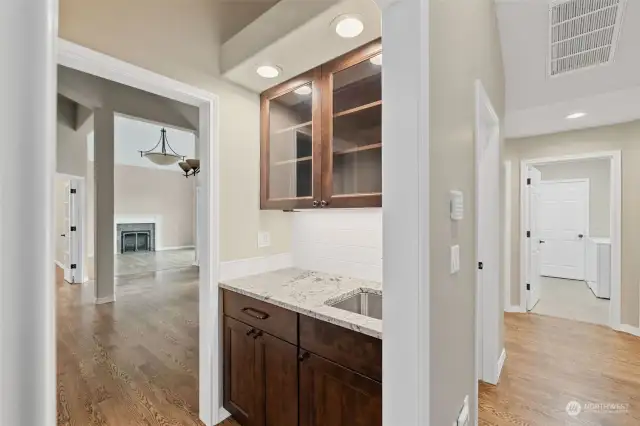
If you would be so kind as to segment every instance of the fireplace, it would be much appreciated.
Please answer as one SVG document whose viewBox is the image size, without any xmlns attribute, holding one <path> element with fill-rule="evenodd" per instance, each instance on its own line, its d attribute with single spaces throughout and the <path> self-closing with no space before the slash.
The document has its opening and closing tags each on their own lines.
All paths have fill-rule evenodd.
<svg viewBox="0 0 640 426">
<path fill-rule="evenodd" d="M 117 224 L 117 245 L 120 253 L 149 252 L 155 251 L 155 224 L 151 223 L 132 223 L 128 224 Z"/>
</svg>

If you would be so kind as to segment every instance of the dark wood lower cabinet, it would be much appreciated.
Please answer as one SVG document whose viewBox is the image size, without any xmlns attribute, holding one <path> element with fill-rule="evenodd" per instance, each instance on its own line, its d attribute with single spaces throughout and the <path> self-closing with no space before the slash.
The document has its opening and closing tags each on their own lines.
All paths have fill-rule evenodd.
<svg viewBox="0 0 640 426">
<path fill-rule="evenodd" d="M 256 347 L 257 343 L 253 336 L 252 327 L 228 317 L 224 317 L 224 406 L 242 426 L 259 426 L 259 408 L 256 393 L 258 391 L 260 378 L 258 368 Z"/>
<path fill-rule="evenodd" d="M 382 426 L 382 387 L 380 382 L 382 351 L 381 341 L 358 333 L 264 303 L 256 305 L 246 297 L 226 292 L 224 296 L 224 406 L 241 426 Z M 253 314 L 264 313 L 250 325 L 243 321 L 248 308 Z"/>
<path fill-rule="evenodd" d="M 265 333 L 257 337 L 258 347 L 257 345 L 258 354 L 257 358 L 261 380 L 258 386 L 263 393 L 260 403 L 264 404 L 261 410 L 264 414 L 264 421 L 261 426 L 298 426 L 298 370 L 297 347 Z"/>
<path fill-rule="evenodd" d="M 382 425 L 382 384 L 378 382 L 318 356 L 303 351 L 301 355 L 300 368 L 300 426 L 375 426 Z"/>
</svg>

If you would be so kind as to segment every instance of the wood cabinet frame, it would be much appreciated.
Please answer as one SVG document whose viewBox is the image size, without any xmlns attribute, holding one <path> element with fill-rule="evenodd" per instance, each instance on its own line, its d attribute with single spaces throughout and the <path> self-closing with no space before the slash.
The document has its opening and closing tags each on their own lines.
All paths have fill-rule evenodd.
<svg viewBox="0 0 640 426">
<path fill-rule="evenodd" d="M 314 202 L 319 205 L 321 194 L 321 154 L 321 94 L 320 83 L 321 71 L 319 67 L 287 81 L 262 93 L 260 97 L 260 144 L 261 148 L 260 203 L 261 209 L 281 209 L 306 208 L 314 207 Z M 270 105 L 271 100 L 290 92 L 303 85 L 312 83 L 312 176 L 312 193 L 311 197 L 273 199 L 269 198 L 270 186 Z"/>
<path fill-rule="evenodd" d="M 381 39 L 377 39 L 335 59 L 261 93 L 260 117 L 261 163 L 261 192 L 260 205 L 261 209 L 280 209 L 285 210 L 321 207 L 347 208 L 370 207 L 382 207 L 382 194 L 355 194 L 333 195 L 333 75 L 341 71 L 365 61 L 381 53 L 382 49 Z M 271 199 L 269 195 L 270 173 L 270 101 L 299 87 L 313 82 L 312 119 L 312 196 L 300 198 Z"/>
</svg>

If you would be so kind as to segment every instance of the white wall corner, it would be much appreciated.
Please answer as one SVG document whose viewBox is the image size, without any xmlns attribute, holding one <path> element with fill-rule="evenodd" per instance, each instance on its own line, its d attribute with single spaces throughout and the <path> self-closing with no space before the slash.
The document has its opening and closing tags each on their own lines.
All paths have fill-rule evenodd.
<svg viewBox="0 0 640 426">
<path fill-rule="evenodd" d="M 499 382 L 504 365 L 507 356 L 505 347 L 503 349 L 499 358 L 497 362 L 496 375 L 496 384 L 499 383 Z"/>
<path fill-rule="evenodd" d="M 287 268 L 293 267 L 293 258 L 292 253 L 283 253 L 274 255 L 229 261 L 220 263 L 220 268 L 219 281 L 229 280 Z"/>
</svg>

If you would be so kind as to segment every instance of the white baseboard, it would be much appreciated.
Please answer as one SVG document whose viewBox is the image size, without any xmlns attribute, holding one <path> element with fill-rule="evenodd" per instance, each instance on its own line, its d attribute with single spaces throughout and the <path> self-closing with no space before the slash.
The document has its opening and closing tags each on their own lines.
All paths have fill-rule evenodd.
<svg viewBox="0 0 640 426">
<path fill-rule="evenodd" d="M 189 245 L 185 246 L 181 246 L 169 247 L 164 247 L 156 248 L 155 252 L 156 251 L 161 251 L 178 250 L 195 249 L 195 246 L 193 245 Z"/>
<path fill-rule="evenodd" d="M 505 312 L 514 313 L 525 313 L 526 311 L 522 309 L 522 307 L 518 305 L 513 305 L 505 308 Z"/>
<path fill-rule="evenodd" d="M 497 372 L 496 383 L 498 383 L 500 379 L 502 370 L 505 362 L 507 354 L 506 353 L 506 349 L 503 348 L 501 355 L 497 363 L 497 367 L 496 372 Z"/>
<path fill-rule="evenodd" d="M 96 298 L 95 300 L 95 304 L 97 305 L 101 304 L 112 303 L 116 301 L 116 298 L 115 293 L 114 295 L 101 298 Z"/>
<path fill-rule="evenodd" d="M 640 328 L 631 326 L 626 324 L 621 324 L 623 325 L 620 325 L 619 331 L 630 334 L 635 336 L 640 337 Z"/>
<path fill-rule="evenodd" d="M 293 266 L 293 257 L 291 253 L 283 253 L 274 255 L 230 261 L 220 263 L 220 267 L 219 280 L 229 280 L 262 273 L 273 271 L 280 269 L 289 268 Z"/>
<path fill-rule="evenodd" d="M 231 415 L 227 410 L 222 407 L 220 407 L 218 417 L 218 423 L 220 423 L 230 417 L 231 417 Z"/>
</svg>

